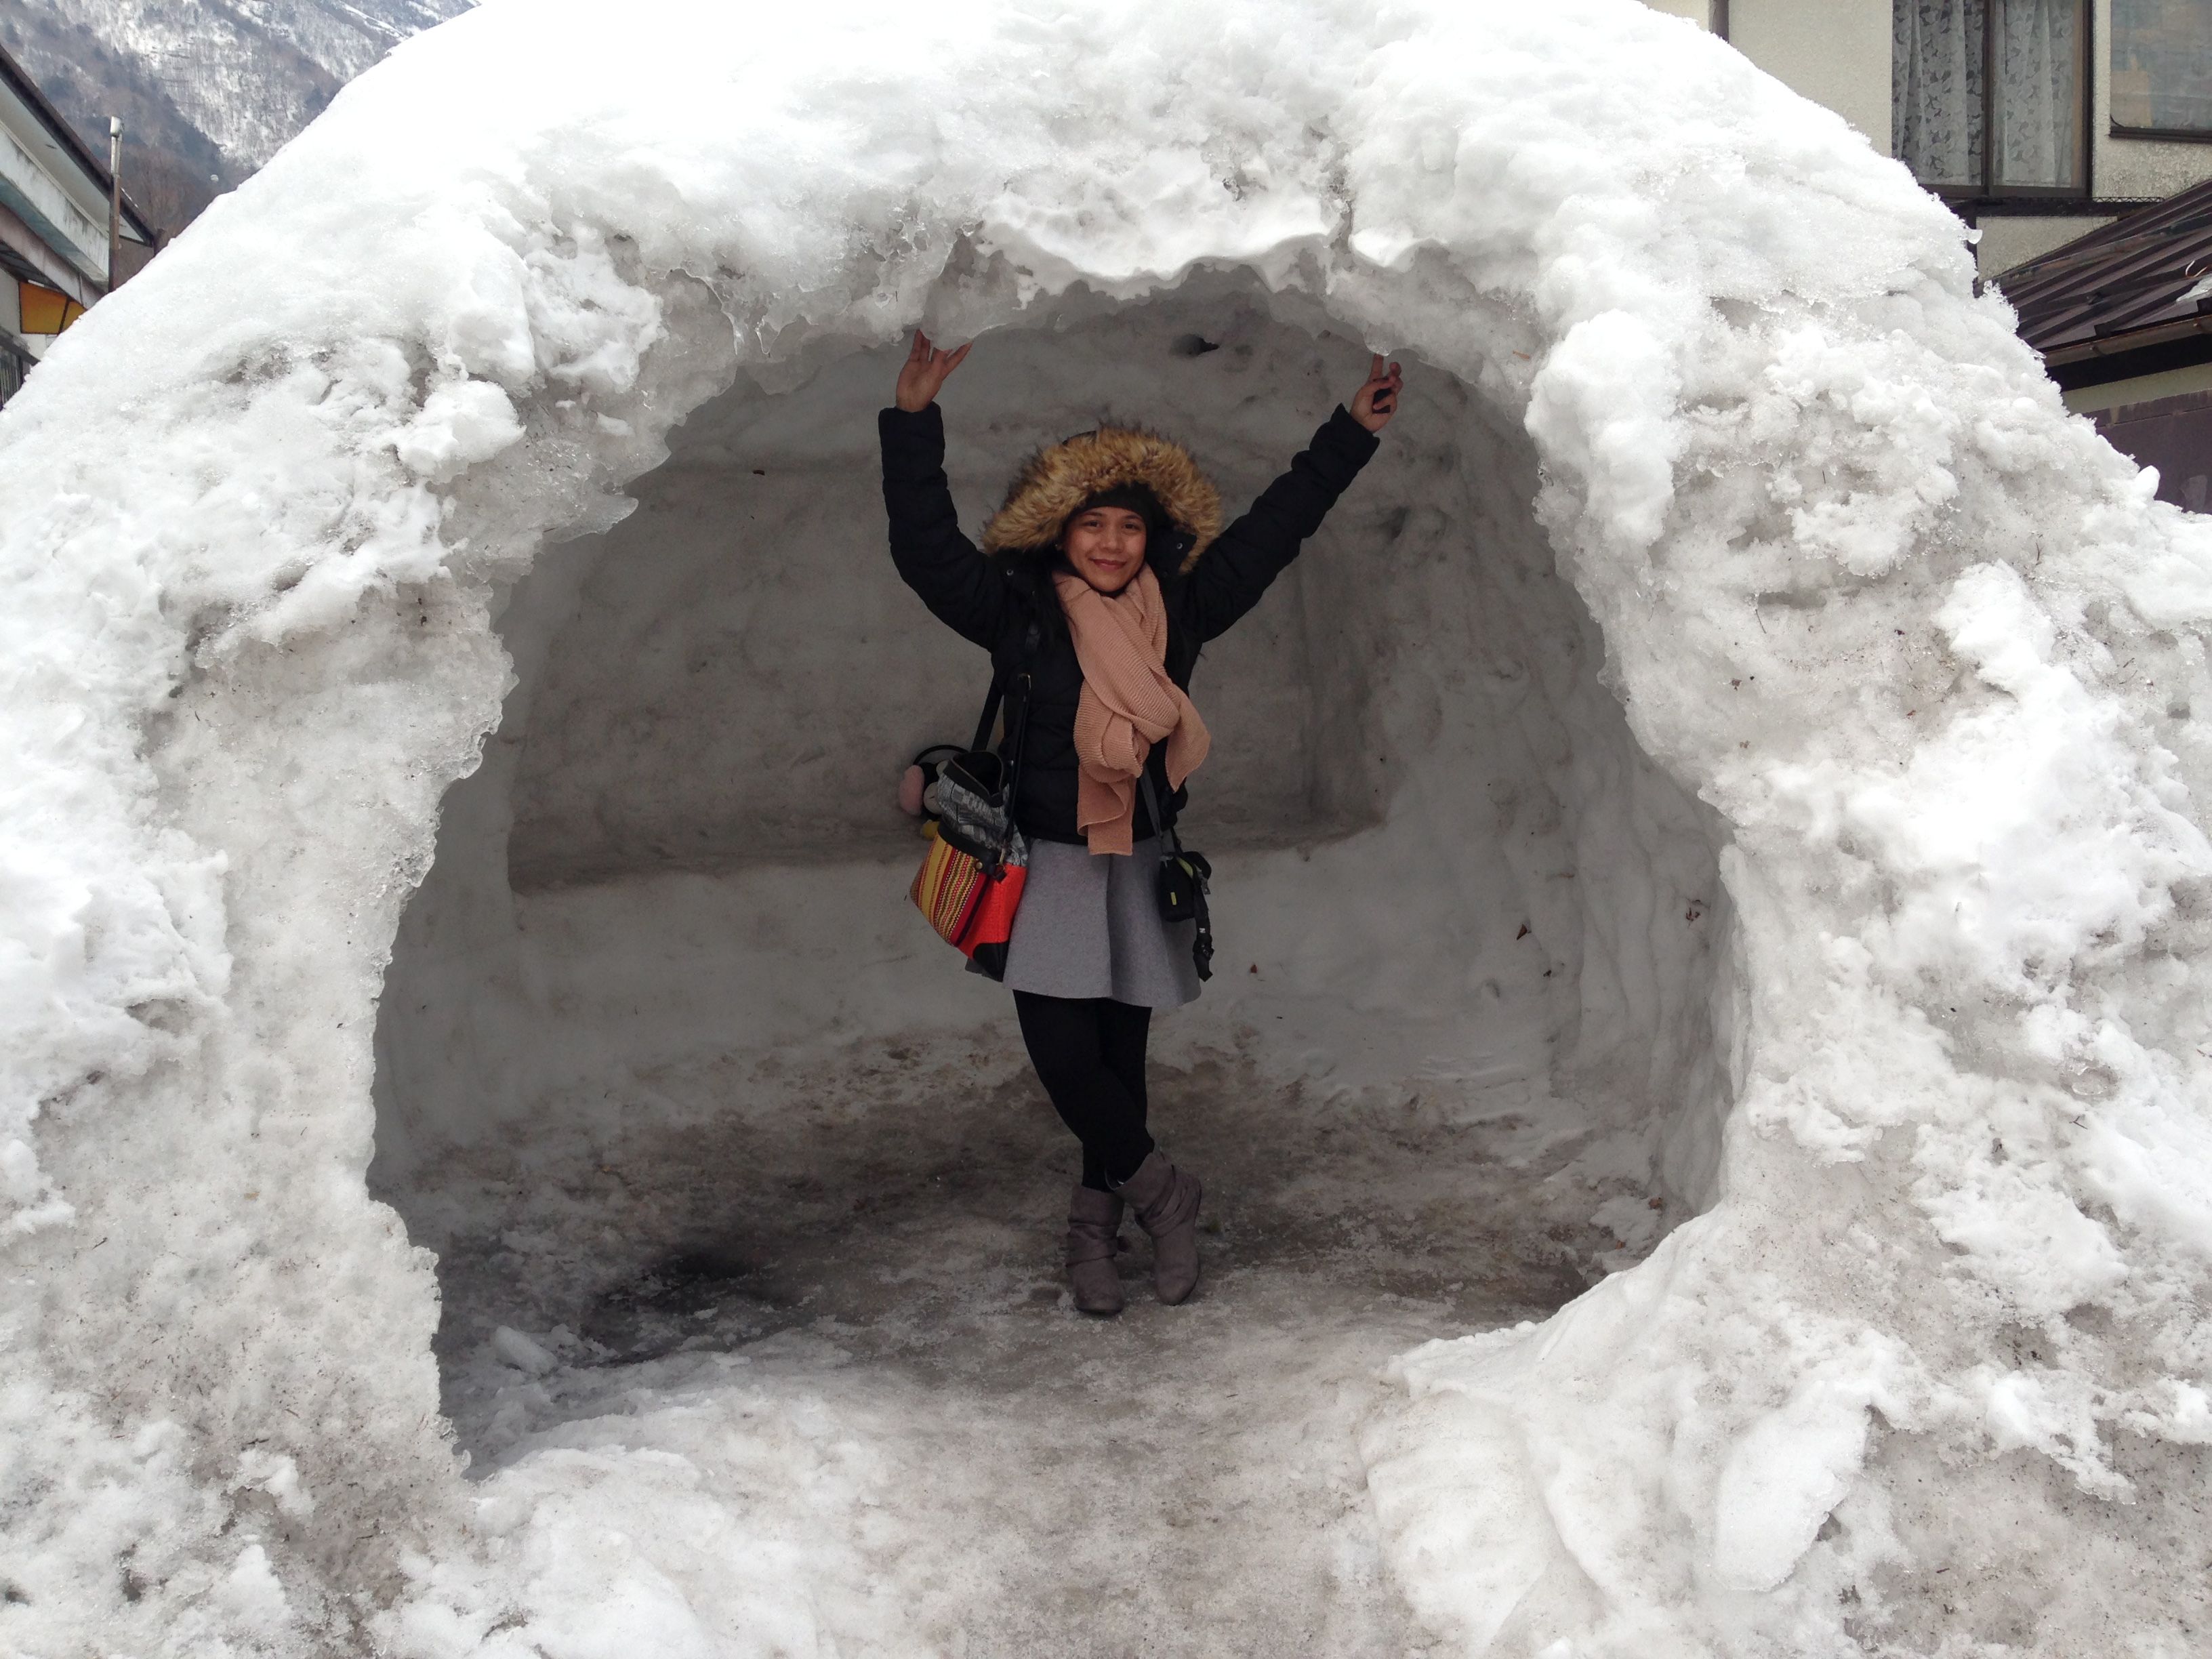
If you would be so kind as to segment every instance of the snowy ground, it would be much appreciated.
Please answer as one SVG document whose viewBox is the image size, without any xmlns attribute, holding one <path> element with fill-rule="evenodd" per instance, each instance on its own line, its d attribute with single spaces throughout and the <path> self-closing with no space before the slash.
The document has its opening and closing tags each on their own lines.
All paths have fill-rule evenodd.
<svg viewBox="0 0 2212 1659">
<path fill-rule="evenodd" d="M 448 1415 L 491 1490 L 544 1499 L 573 1481 L 576 1458 L 682 1458 L 716 1528 L 750 1536 L 718 1571 L 791 1545 L 789 1580 L 843 1650 L 872 1652 L 1410 1655 L 1428 1650 L 1383 1572 L 1354 1431 L 1383 1397 L 1382 1363 L 1422 1340 L 1544 1316 L 1636 1253 L 1589 1218 L 1607 1197 L 1615 1227 L 1656 1231 L 1656 1216 L 1631 1181 L 1602 1175 L 1609 1146 L 1571 1104 L 1548 1100 L 1533 1115 L 1525 1085 L 1467 1095 L 1443 1084 L 1329 1099 L 1268 1078 L 1263 1031 L 1157 1073 L 1153 1120 L 1176 1155 L 1206 1179 L 1206 1282 L 1192 1304 L 1167 1310 L 1151 1300 L 1142 1236 L 1130 1225 L 1129 1310 L 1104 1322 L 1071 1310 L 1056 1261 L 1071 1145 L 1001 1030 L 932 1054 L 897 1043 L 794 1077 L 722 1056 L 635 1079 L 632 1103 L 714 1125 L 574 1138 L 459 1160 L 402 1203 L 416 1238 L 438 1249 L 445 1311 L 438 1340 Z M 694 1607 L 750 1603 L 706 1574 Z M 641 1499 L 628 1481 L 593 1500 L 633 1514 Z"/>
</svg>

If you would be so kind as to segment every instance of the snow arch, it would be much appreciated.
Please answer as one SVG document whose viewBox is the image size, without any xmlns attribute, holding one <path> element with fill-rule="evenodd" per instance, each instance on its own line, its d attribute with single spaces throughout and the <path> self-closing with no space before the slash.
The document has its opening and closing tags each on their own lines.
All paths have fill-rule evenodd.
<svg viewBox="0 0 2212 1659">
<path fill-rule="evenodd" d="M 851 8 L 763 42 L 747 19 L 659 0 L 612 38 L 585 8 L 509 0 L 412 42 L 64 341 L 1 422 L 0 550 L 22 621 L 7 669 L 6 1026 L 11 1559 L 0 1631 L 33 1650 L 93 1632 L 144 1651 L 400 1651 L 791 1650 L 842 1628 L 761 1540 L 711 1562 L 537 1515 L 514 1481 L 465 1493 L 439 1431 L 431 1267 L 367 1191 L 375 1004 L 408 894 L 430 872 L 441 799 L 498 725 L 510 672 L 493 620 L 507 593 L 524 696 L 561 607 L 540 550 L 618 529 L 627 483 L 744 404 L 746 385 L 826 422 L 781 441 L 834 456 L 854 407 L 834 387 L 917 318 L 948 335 L 1067 318 L 1079 353 L 1183 306 L 1245 309 L 1257 352 L 1293 327 L 1404 349 L 1534 487 L 1534 520 L 1595 625 L 1656 800 L 1702 801 L 1660 845 L 1720 850 L 1736 981 L 1711 1067 L 1677 1044 L 1673 1097 L 1711 1085 L 1730 1131 L 1679 1183 L 1706 1212 L 1552 1320 L 1409 1353 L 1361 1449 L 1395 1580 L 1424 1626 L 1466 1651 L 1932 1651 L 1954 1638 L 2051 1652 L 2183 1645 L 2204 1613 L 2185 1529 L 2203 1479 L 2205 1189 L 2203 652 L 2212 544 L 2062 408 L 1996 299 L 1977 299 L 1953 221 L 1857 138 L 1695 32 L 1620 0 L 1512 7 Z M 1401 799 L 1324 736 L 1318 841 Z M 499 946 L 498 887 L 463 884 L 416 969 Z M 602 1449 L 547 1452 L 580 1492 L 647 1476 Z M 507 791 L 461 788 L 444 833 L 499 839 Z M 2041 1533 L 2096 1564 L 2056 1585 L 2008 1540 Z M 1356 717 L 1394 732 L 1418 673 L 1384 675 Z M 708 1502 L 662 1461 L 649 1474 L 672 1511 Z M 558 811 L 515 826 L 562 845 Z"/>
<path fill-rule="evenodd" d="M 691 414 L 623 523 L 547 553 L 501 623 L 519 672 L 489 763 L 459 787 L 444 815 L 437 864 L 403 925 L 380 1024 L 380 1186 L 398 1192 L 426 1161 L 545 1132 L 545 1099 L 595 1077 L 599 1090 L 704 1049 L 797 1051 L 1003 1019 L 1004 996 L 946 968 L 898 902 L 915 842 L 883 786 L 908 753 L 970 721 L 980 673 L 971 650 L 932 627 L 883 557 L 872 422 L 898 347 L 837 358 L 781 394 L 745 380 Z M 1222 938 L 1244 971 L 1222 976 L 1181 1045 L 1290 1021 L 1282 1064 L 1340 1091 L 1425 1077 L 1434 1094 L 1519 1082 L 1516 1109 L 1558 1074 L 1649 1126 L 1641 1159 L 1681 1211 L 1704 1202 L 1718 1161 L 1713 997 L 1728 921 L 1706 816 L 1641 753 L 1600 678 L 1603 647 L 1529 513 L 1536 465 L 1524 434 L 1457 380 L 1432 375 L 1398 435 L 1266 611 L 1208 653 L 1207 696 L 1222 741 L 1200 835 L 1224 860 Z M 1006 297 L 975 373 L 951 401 L 960 494 L 982 501 L 1036 439 L 1115 410 L 1167 410 L 1197 434 L 1230 491 L 1253 495 L 1309 434 L 1333 383 L 1364 363 L 1317 307 L 1227 273 L 1195 276 L 1142 301 Z M 675 337 L 661 351 L 718 362 L 725 331 L 712 319 L 705 349 Z"/>
</svg>

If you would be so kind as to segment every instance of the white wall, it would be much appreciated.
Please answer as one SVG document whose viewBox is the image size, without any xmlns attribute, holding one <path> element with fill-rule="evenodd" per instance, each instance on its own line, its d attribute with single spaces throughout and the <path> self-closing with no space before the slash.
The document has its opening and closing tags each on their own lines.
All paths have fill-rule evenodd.
<svg viewBox="0 0 2212 1659">
<path fill-rule="evenodd" d="M 1891 12 L 1887 0 L 1730 0 L 1725 8 L 1728 39 L 1752 62 L 1799 93 L 1844 116 L 1884 154 L 1891 153 Z M 1645 0 L 1654 9 L 1687 19 L 1710 30 L 1720 21 L 1716 0 Z"/>
<path fill-rule="evenodd" d="M 1888 0 L 1732 0 L 1729 9 L 1729 40 L 1752 61 L 1798 92 L 1838 112 L 1887 155 L 1892 149 L 1891 8 Z"/>
<path fill-rule="evenodd" d="M 1985 276 L 1998 276 L 2111 222 L 2115 215 L 2089 216 L 1983 216 L 1980 224 L 1981 238 L 1977 248 L 1978 268 Z"/>
</svg>

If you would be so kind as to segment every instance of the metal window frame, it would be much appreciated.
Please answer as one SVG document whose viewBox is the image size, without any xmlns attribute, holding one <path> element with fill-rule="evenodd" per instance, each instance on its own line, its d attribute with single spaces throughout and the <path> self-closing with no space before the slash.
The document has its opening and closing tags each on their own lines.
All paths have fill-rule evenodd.
<svg viewBox="0 0 2212 1659">
<path fill-rule="evenodd" d="M 2094 200 L 2094 150 L 2092 137 L 2095 110 L 2096 0 L 2075 0 L 2081 21 L 2076 58 L 2080 94 L 2075 158 L 2078 185 L 1998 185 L 1995 176 L 1998 129 L 1996 118 L 1996 16 L 2003 0 L 1966 0 L 1966 3 L 1978 5 L 1983 12 L 1983 154 L 1980 181 L 1973 185 L 1926 184 L 1923 186 L 1954 206 L 1967 207 L 1990 202 L 2033 198 L 2062 203 Z M 2212 132 L 2205 133 L 2203 142 L 2212 142 Z"/>
<path fill-rule="evenodd" d="M 2184 128 L 2144 127 L 2124 125 L 2108 118 L 2107 136 L 2124 139 L 2193 143 L 2212 143 L 2212 126 Z"/>
</svg>

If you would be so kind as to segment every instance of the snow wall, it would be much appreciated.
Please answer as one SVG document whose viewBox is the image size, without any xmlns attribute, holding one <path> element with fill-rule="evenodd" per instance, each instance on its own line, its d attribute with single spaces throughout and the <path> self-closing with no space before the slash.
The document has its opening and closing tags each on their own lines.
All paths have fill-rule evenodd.
<svg viewBox="0 0 2212 1659">
<path fill-rule="evenodd" d="M 1589 1654 L 2188 1651 L 2207 1613 L 2194 1529 L 2212 1430 L 2203 1300 L 2212 1214 L 2203 1012 L 2212 854 L 2194 822 L 2212 538 L 2064 410 L 1995 297 L 1977 299 L 1954 220 L 1853 134 L 1701 33 L 1632 3 L 870 8 L 799 22 L 651 0 L 624 15 L 509 0 L 412 41 L 65 339 L 0 421 L 9 624 L 0 1063 L 7 1068 L 6 1638 L 24 1651 L 531 1653 L 775 1651 L 772 1632 L 710 1635 L 651 1564 L 563 1539 L 464 1479 L 439 1417 L 434 1265 L 381 1202 L 449 1150 L 522 1133 L 537 1090 L 624 1045 L 799 1044 L 994 1018 L 989 995 L 916 949 L 897 906 L 911 848 L 878 805 L 902 750 L 965 724 L 975 664 L 885 580 L 866 426 L 906 328 L 985 340 L 949 392 L 956 489 L 975 514 L 1023 449 L 1109 411 L 1177 427 L 1246 497 L 1382 347 L 1407 359 L 1417 395 L 1296 579 L 1205 670 L 1231 948 L 1267 970 L 1200 1006 L 1224 1027 L 1270 996 L 1304 1011 L 1283 1060 L 1385 1076 L 1394 1054 L 1346 1059 L 1343 1030 L 1528 1085 L 1602 1091 L 1646 1137 L 1674 1231 L 1552 1320 L 1409 1353 L 1362 1445 L 1396 1582 L 1447 1651 Z M 744 643 L 733 663 L 683 656 L 715 630 Z"/>
<path fill-rule="evenodd" d="M 487 763 L 449 794 L 428 883 L 405 914 L 379 1024 L 377 1191 L 396 1195 L 453 1156 L 544 1133 L 548 1096 L 620 1081 L 713 1047 L 799 1054 L 1006 1021 L 1005 992 L 955 969 L 903 902 L 918 842 L 884 787 L 915 750 L 971 727 L 988 672 L 974 649 L 929 620 L 885 556 L 873 417 L 904 349 L 851 346 L 787 392 L 749 376 L 690 414 L 620 526 L 548 549 L 497 617 L 517 672 Z M 1718 825 L 1641 752 L 1600 676 L 1603 647 L 1530 514 L 1537 465 L 1526 436 L 1455 379 L 1412 390 L 1407 420 L 1268 605 L 1206 653 L 1208 720 L 1223 737 L 1192 831 L 1222 862 L 1220 938 L 1237 961 L 1163 1039 L 1182 1047 L 1268 1024 L 1267 1066 L 1352 1091 L 1401 1076 L 1546 1096 L 1553 1078 L 1645 1127 L 1655 1178 L 1684 1210 L 1711 1191 L 1722 1108 L 1712 1006 L 1728 917 L 1712 853 Z M 957 495 L 991 503 L 1036 436 L 1142 415 L 1204 433 L 1207 461 L 1232 499 L 1256 495 L 1367 362 L 1313 304 L 1272 295 L 1248 274 L 1197 273 L 1138 301 L 1073 295 L 1020 306 L 947 394 Z M 670 354 L 730 370 L 711 299 L 690 295 L 707 345 Z"/>
</svg>

